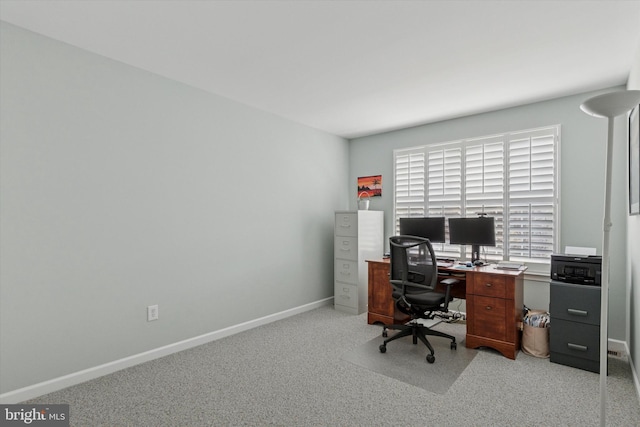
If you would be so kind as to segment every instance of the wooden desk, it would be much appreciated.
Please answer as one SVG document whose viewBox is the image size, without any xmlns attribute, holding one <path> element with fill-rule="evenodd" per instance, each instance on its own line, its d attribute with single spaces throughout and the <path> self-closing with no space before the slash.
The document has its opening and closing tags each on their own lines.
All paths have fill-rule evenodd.
<svg viewBox="0 0 640 427">
<path fill-rule="evenodd" d="M 467 348 L 489 347 L 497 350 L 510 359 L 515 359 L 520 346 L 521 333 L 519 327 L 522 321 L 523 311 L 523 271 L 497 270 L 492 265 L 467 269 L 441 268 L 440 271 L 445 274 L 439 278 L 454 277 L 461 281 L 452 287 L 452 297 L 466 299 L 467 330 L 465 344 Z M 392 290 L 389 280 L 390 265 L 388 260 L 368 260 L 368 324 L 381 323 L 386 325 L 404 323 L 410 319 L 405 314 L 398 311 L 391 296 Z M 442 285 L 438 285 L 437 290 L 444 292 Z"/>
</svg>

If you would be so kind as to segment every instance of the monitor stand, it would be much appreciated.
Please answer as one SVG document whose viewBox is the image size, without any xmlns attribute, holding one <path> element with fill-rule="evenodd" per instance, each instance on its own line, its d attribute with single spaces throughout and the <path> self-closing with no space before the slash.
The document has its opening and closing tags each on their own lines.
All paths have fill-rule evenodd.
<svg viewBox="0 0 640 427">
<path fill-rule="evenodd" d="M 475 243 L 472 247 L 471 262 L 475 264 L 476 265 L 481 265 L 485 264 L 480 260 L 480 245 L 475 245 Z"/>
</svg>

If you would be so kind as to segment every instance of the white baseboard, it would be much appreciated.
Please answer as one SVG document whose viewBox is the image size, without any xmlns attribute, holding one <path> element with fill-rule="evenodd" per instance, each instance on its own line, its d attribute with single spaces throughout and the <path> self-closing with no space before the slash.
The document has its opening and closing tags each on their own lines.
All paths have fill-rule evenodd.
<svg viewBox="0 0 640 427">
<path fill-rule="evenodd" d="M 333 304 L 333 296 L 318 301 L 246 322 L 175 343 L 107 363 L 19 389 L 0 394 L 0 404 L 7 404 L 17 403 L 34 398 L 100 377 L 120 370 L 210 342 L 279 320 L 324 306 Z"/>
<path fill-rule="evenodd" d="M 635 368 L 634 362 L 629 352 L 627 351 L 628 356 L 629 354 L 628 360 L 631 368 L 637 399 L 638 397 L 638 401 L 640 404 L 640 381 L 639 374 L 640 374 Z"/>
<path fill-rule="evenodd" d="M 620 355 L 625 356 L 629 354 L 629 353 L 626 341 L 611 339 L 610 337 L 608 340 L 608 351 L 614 351 L 620 353 Z"/>
<path fill-rule="evenodd" d="M 612 357 L 619 357 L 627 360 L 631 368 L 633 380 L 637 398 L 640 404 L 640 385 L 639 372 L 635 368 L 634 362 L 632 358 L 626 341 L 624 341 L 609 339 L 608 342 L 608 351 L 614 351 L 618 353 L 617 356 Z"/>
</svg>

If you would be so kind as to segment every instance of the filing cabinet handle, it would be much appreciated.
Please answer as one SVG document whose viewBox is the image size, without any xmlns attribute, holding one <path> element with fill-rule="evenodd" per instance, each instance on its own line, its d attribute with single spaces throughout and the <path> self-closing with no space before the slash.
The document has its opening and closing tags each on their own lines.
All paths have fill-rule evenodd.
<svg viewBox="0 0 640 427">
<path fill-rule="evenodd" d="M 342 271 L 339 273 L 344 276 L 350 276 L 350 272 L 346 272 Z"/>
<path fill-rule="evenodd" d="M 585 352 L 589 349 L 587 348 L 589 347 L 585 346 L 571 343 L 567 343 L 567 345 L 569 349 L 581 351 Z"/>
<path fill-rule="evenodd" d="M 349 228 L 352 226 L 349 224 L 345 225 L 343 224 L 339 225 L 343 228 Z"/>
<path fill-rule="evenodd" d="M 579 316 L 584 316 L 584 317 L 588 316 L 588 312 L 587 311 L 574 309 L 568 308 L 570 309 L 567 309 L 568 314 Z"/>
</svg>

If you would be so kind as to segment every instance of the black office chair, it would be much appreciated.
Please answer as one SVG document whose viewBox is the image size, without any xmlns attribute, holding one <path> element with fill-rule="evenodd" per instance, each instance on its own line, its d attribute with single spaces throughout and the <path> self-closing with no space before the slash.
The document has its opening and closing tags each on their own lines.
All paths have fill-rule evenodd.
<svg viewBox="0 0 640 427">
<path fill-rule="evenodd" d="M 427 335 L 443 337 L 451 340 L 450 348 L 456 350 L 456 337 L 427 327 L 416 321 L 420 318 L 432 319 L 436 316 L 435 312 L 447 312 L 449 303 L 451 299 L 450 294 L 451 287 L 459 281 L 455 279 L 445 279 L 440 282 L 446 286 L 445 294 L 435 292 L 438 276 L 436 257 L 430 241 L 424 238 L 413 236 L 395 236 L 390 238 L 390 281 L 393 288 L 392 296 L 398 309 L 403 313 L 411 315 L 411 320 L 408 324 L 384 326 L 383 337 L 387 337 L 387 329 L 395 329 L 400 330 L 395 335 L 387 339 L 379 347 L 380 352 L 385 353 L 387 343 L 406 336 L 412 336 L 414 345 L 419 338 L 428 348 L 431 352 L 425 357 L 429 363 L 435 362 L 434 349 L 426 337 Z"/>
</svg>

